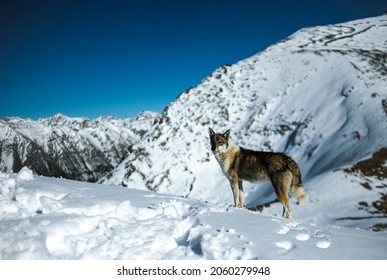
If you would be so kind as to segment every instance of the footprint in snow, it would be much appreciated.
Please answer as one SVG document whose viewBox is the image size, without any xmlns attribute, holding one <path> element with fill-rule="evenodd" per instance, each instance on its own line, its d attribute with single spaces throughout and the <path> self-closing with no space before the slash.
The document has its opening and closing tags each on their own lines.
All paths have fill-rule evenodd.
<svg viewBox="0 0 387 280">
<path fill-rule="evenodd" d="M 310 239 L 310 235 L 308 233 L 302 232 L 303 233 L 298 233 L 295 238 L 300 241 L 306 241 Z"/>
<path fill-rule="evenodd" d="M 288 251 L 288 250 L 292 249 L 293 245 L 290 241 L 279 241 L 281 242 L 276 242 L 275 245 L 279 248 L 280 248 L 284 249 Z"/>
<path fill-rule="evenodd" d="M 290 229 L 289 227 L 285 226 L 283 226 L 283 227 L 275 232 L 278 234 L 284 235 L 288 233 L 289 233 Z"/>
<path fill-rule="evenodd" d="M 286 225 L 275 231 L 277 234 L 284 235 L 288 234 L 289 232 L 294 230 L 299 231 L 294 237 L 296 240 L 304 242 L 310 240 L 312 236 L 308 233 L 304 231 L 305 228 L 299 226 L 298 222 L 293 221 L 286 224 Z M 328 240 L 326 240 L 327 236 L 319 231 L 317 231 L 315 235 L 315 238 L 321 239 L 316 242 L 316 247 L 320 248 L 321 249 L 326 249 L 330 247 L 332 243 Z M 291 241 L 280 241 L 275 243 L 275 245 L 279 248 L 280 248 L 284 249 L 288 251 L 294 247 Z"/>
<path fill-rule="evenodd" d="M 321 240 L 317 242 L 316 245 L 318 248 L 322 249 L 326 249 L 330 247 L 331 246 L 331 242 L 326 240 Z"/>
<path fill-rule="evenodd" d="M 332 243 L 333 242 L 329 241 L 329 235 L 326 234 L 320 231 L 317 231 L 315 235 L 316 238 L 321 239 L 316 242 L 316 246 L 321 249 L 326 249 L 330 247 Z"/>
</svg>

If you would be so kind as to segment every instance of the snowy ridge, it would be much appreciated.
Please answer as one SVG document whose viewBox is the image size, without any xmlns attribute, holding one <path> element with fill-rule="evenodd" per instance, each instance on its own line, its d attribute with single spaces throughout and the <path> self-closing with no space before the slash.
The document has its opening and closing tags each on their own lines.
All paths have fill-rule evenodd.
<svg viewBox="0 0 387 280">
<path fill-rule="evenodd" d="M 41 175 L 67 178 L 88 181 L 95 181 L 119 164 L 127 155 L 128 147 L 139 140 L 149 129 L 157 113 L 145 112 L 132 119 L 118 119 L 110 116 L 100 117 L 94 120 L 83 118 L 72 118 L 59 114 L 49 118 L 42 118 L 37 121 L 18 118 L 0 118 L 0 171 L 17 172 L 24 166 L 28 166 L 35 172 Z"/>
<path fill-rule="evenodd" d="M 387 252 L 384 248 L 387 241 L 387 234 L 333 226 L 322 227 L 312 223 L 296 220 L 288 220 L 222 205 L 213 204 L 171 195 L 161 194 L 113 186 L 34 176 L 29 168 L 24 168 L 17 174 L 0 173 L 0 259 L 173 259 L 377 259 L 387 259 Z"/>
<path fill-rule="evenodd" d="M 132 146 L 128 158 L 99 182 L 178 195 L 218 203 L 232 203 L 232 196 L 228 184 L 210 150 L 208 136 L 208 126 L 217 131 L 225 131 L 231 127 L 231 136 L 237 144 L 251 149 L 282 152 L 289 154 L 299 163 L 303 176 L 305 190 L 311 196 L 311 203 L 301 206 L 295 206 L 295 217 L 303 218 L 318 222 L 369 228 L 376 224 L 387 224 L 385 212 L 377 212 L 376 217 L 369 219 L 372 206 L 385 192 L 386 185 L 382 178 L 366 178 L 360 174 L 350 174 L 344 170 L 386 148 L 387 128 L 387 40 L 387 15 L 365 19 L 335 25 L 306 28 L 254 56 L 232 65 L 225 65 L 216 70 L 199 85 L 184 92 L 157 117 L 154 125 L 143 140 Z M 246 184 L 248 208 L 274 201 L 275 196 L 270 184 L 255 186 Z M 262 210 L 267 214 L 281 213 L 276 203 Z M 363 188 L 361 184 L 365 180 L 370 182 L 371 189 Z M 347 196 L 337 196 L 338 192 L 345 192 Z M 369 205 L 366 212 L 361 205 Z M 338 211 L 326 211 L 331 207 Z"/>
</svg>

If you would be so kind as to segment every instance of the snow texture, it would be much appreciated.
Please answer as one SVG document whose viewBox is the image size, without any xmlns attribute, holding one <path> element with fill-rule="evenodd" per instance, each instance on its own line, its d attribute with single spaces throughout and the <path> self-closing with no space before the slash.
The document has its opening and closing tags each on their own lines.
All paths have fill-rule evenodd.
<svg viewBox="0 0 387 280">
<path fill-rule="evenodd" d="M 32 176 L 30 169 L 24 168 L 17 174 L 0 173 L 0 259 L 179 259 L 363 259 L 387 259 L 386 247 L 387 233 L 376 232 L 329 225 L 323 226 L 300 220 L 287 220 L 282 218 L 234 208 L 226 205 L 208 203 L 176 196 L 112 186 L 44 177 Z"/>
</svg>

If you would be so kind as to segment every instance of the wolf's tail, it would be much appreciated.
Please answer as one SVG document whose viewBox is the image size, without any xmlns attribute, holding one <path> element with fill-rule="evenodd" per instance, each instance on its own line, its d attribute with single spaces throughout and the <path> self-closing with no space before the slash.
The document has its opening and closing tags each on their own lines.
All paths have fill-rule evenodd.
<svg viewBox="0 0 387 280">
<path fill-rule="evenodd" d="M 309 196 L 304 192 L 303 187 L 296 187 L 296 188 L 292 186 L 292 190 L 291 188 L 292 194 L 296 196 L 298 200 L 298 204 L 301 203 L 307 202 L 309 200 Z"/>
<path fill-rule="evenodd" d="M 291 172 L 293 176 L 292 180 L 291 191 L 292 195 L 296 196 L 298 200 L 298 204 L 299 203 L 307 202 L 309 199 L 309 197 L 304 191 L 302 183 L 301 174 L 300 170 L 297 164 L 293 159 L 289 158 L 288 161 L 288 167 Z"/>
</svg>

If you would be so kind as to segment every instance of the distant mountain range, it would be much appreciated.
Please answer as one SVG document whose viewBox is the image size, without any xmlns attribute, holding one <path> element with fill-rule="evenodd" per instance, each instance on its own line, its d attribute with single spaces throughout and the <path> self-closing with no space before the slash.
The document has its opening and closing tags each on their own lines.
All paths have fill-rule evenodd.
<svg viewBox="0 0 387 280">
<path fill-rule="evenodd" d="M 119 164 L 124 159 L 128 156 L 128 147 L 138 142 L 150 128 L 157 114 L 150 112 L 145 112 L 132 119 L 119 119 L 108 116 L 92 120 L 85 118 L 72 118 L 59 114 L 49 118 L 44 118 L 34 121 L 30 119 L 12 118 L 0 118 L 0 170 L 4 172 L 18 172 L 23 166 L 27 166 L 37 174 L 42 175 L 85 181 L 96 181 Z"/>
</svg>

